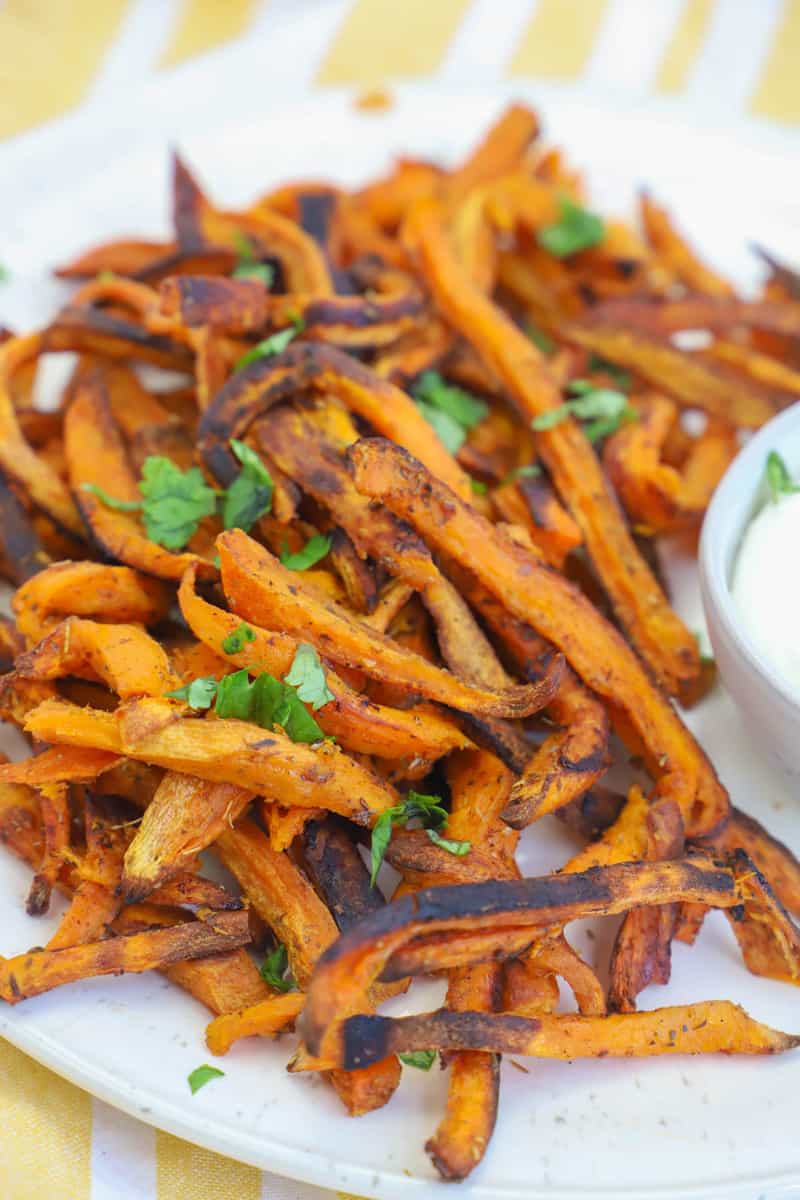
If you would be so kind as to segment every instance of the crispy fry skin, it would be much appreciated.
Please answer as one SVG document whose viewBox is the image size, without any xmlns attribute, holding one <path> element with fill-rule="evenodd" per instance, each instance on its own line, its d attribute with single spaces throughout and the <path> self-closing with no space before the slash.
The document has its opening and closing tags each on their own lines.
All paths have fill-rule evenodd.
<svg viewBox="0 0 800 1200">
<path fill-rule="evenodd" d="M 290 346 L 278 356 L 260 359 L 234 374 L 203 415 L 199 429 L 199 449 L 209 469 L 223 484 L 227 484 L 235 471 L 235 463 L 226 445 L 231 437 L 242 437 L 253 422 L 276 404 L 308 388 L 321 395 L 333 396 L 382 435 L 407 447 L 439 477 L 445 480 L 458 494 L 468 500 L 472 494 L 468 478 L 439 440 L 410 397 L 343 352 L 319 343 L 305 342 Z"/>
<path fill-rule="evenodd" d="M 723 854 L 730 854 L 739 849 L 743 849 L 765 877 L 784 906 L 796 917 L 800 917 L 800 862 L 787 846 L 774 837 L 755 819 L 737 808 L 733 808 L 729 819 L 723 826 L 706 840 L 708 848 Z"/>
<path fill-rule="evenodd" d="M 503 1014 L 455 1013 L 447 1010 L 393 1019 L 379 1016 L 356 1016 L 346 1019 L 339 1030 L 341 1050 L 321 1060 L 324 1066 L 341 1065 L 346 1070 L 363 1068 L 376 1056 L 428 1048 L 473 1049 L 569 1060 L 587 1057 L 648 1057 L 667 1054 L 732 1053 L 773 1054 L 797 1048 L 800 1036 L 783 1033 L 753 1020 L 740 1006 L 720 999 L 647 1012 L 594 1017 L 566 1014 L 526 1018 Z"/>
<path fill-rule="evenodd" d="M 539 435 L 536 442 L 555 484 L 581 530 L 588 551 L 624 626 L 662 683 L 673 694 L 679 694 L 699 670 L 699 656 L 693 638 L 670 609 L 659 586 L 639 554 L 622 519 L 593 450 L 575 421 L 570 419 Z M 540 352 L 500 309 L 473 287 L 448 250 L 446 235 L 435 209 L 420 207 L 410 215 L 406 231 L 420 262 L 421 270 L 437 301 L 453 325 L 474 344 L 490 367 L 500 376 L 526 421 L 556 407 L 560 401 L 558 389 Z"/>
<path fill-rule="evenodd" d="M 32 650 L 21 656 L 16 665 L 17 672 L 24 678 L 50 680 L 69 675 L 92 679 L 100 679 L 124 699 L 139 695 L 162 695 L 175 685 L 167 656 L 161 645 L 138 626 L 126 624 L 106 624 L 71 616 L 60 624 Z"/>
<path fill-rule="evenodd" d="M 317 808 L 322 804 L 361 824 L 370 824 L 373 817 L 396 802 L 396 794 L 363 767 L 326 741 L 315 747 L 290 741 L 281 731 L 269 733 L 260 727 L 236 720 L 203 720 L 181 716 L 181 709 L 170 701 L 149 700 L 129 702 L 115 715 L 80 708 L 65 702 L 49 701 L 29 716 L 29 731 L 46 741 L 119 753 L 155 765 L 197 776 L 211 782 L 230 783 L 255 792 L 267 792 L 279 802 Z M 1 777 L 12 779 L 14 771 L 0 767 Z M 26 775 L 26 770 L 17 766 L 17 774 Z M 30 770 L 26 776 L 33 779 L 36 773 Z"/>
<path fill-rule="evenodd" d="M 363 917 L 385 905 L 379 889 L 370 886 L 369 873 L 346 827 L 333 817 L 311 821 L 303 830 L 303 861 L 307 872 L 315 888 L 329 909 L 339 931 L 348 929 Z"/>
<path fill-rule="evenodd" d="M 606 1012 L 606 1000 L 603 988 L 595 972 L 578 954 L 562 934 L 549 941 L 540 949 L 536 949 L 530 959 L 531 964 L 542 972 L 551 973 L 564 979 L 573 991 L 581 1014 L 588 1016 L 604 1016 Z"/>
<path fill-rule="evenodd" d="M 126 852 L 122 885 L 128 900 L 138 900 L 192 861 L 199 852 L 216 840 L 220 833 L 238 818 L 252 798 L 251 792 L 229 783 L 212 783 L 175 772 L 168 772 L 157 789 Z"/>
<path fill-rule="evenodd" d="M 626 643 L 572 584 L 524 551 L 457 498 L 400 449 L 380 440 L 362 440 L 348 450 L 358 487 L 367 494 L 380 499 L 413 524 L 435 547 L 440 547 L 476 575 L 516 618 L 530 623 L 562 651 L 586 684 L 621 708 L 643 742 L 655 770 L 662 774 L 679 769 L 691 777 L 697 789 L 683 816 L 691 833 L 712 830 L 728 812 L 729 801 L 708 760 L 665 698 L 658 692 Z"/>
<path fill-rule="evenodd" d="M 326 733 L 335 736 L 346 749 L 391 759 L 418 756 L 434 761 L 454 749 L 468 746 L 471 742 L 451 718 L 429 706 L 405 710 L 375 703 L 366 696 L 360 695 L 330 670 L 326 670 L 326 681 L 335 698 L 314 715 Z M 209 647 L 215 649 L 242 623 L 239 617 L 210 604 L 198 595 L 194 586 L 195 573 L 192 568 L 183 578 L 179 591 L 179 600 L 184 617 L 195 635 Z M 232 666 L 264 670 L 282 679 L 290 669 L 300 641 L 288 634 L 261 629 L 257 625 L 252 629 L 256 637 L 235 654 L 226 655 Z"/>
<path fill-rule="evenodd" d="M 136 502 L 141 499 L 136 480 L 129 465 L 118 429 L 114 423 L 101 382 L 97 378 L 84 381 L 78 388 L 65 418 L 65 446 L 70 472 L 70 483 L 82 514 L 99 546 L 106 555 L 160 578 L 178 580 L 188 566 L 196 563 L 201 570 L 214 569 L 193 553 L 172 553 L 146 537 L 136 515 L 110 508 L 83 486 L 91 483 L 120 500 Z"/>
<path fill-rule="evenodd" d="M 800 986 L 800 931 L 773 892 L 769 884 L 742 849 L 737 849 L 733 855 L 734 873 L 743 904 L 726 915 L 735 934 L 748 969 L 755 974 L 767 976 Z"/>
<path fill-rule="evenodd" d="M 506 108 L 500 117 L 484 136 L 479 145 L 461 165 L 449 175 L 444 186 L 444 190 L 447 202 L 452 205 L 460 201 L 475 189 L 517 169 L 526 152 L 539 133 L 539 121 L 535 112 L 521 104 L 512 104 Z"/>
<path fill-rule="evenodd" d="M 502 954 L 515 953 L 510 944 L 515 934 L 530 935 L 531 927 L 548 928 L 582 916 L 619 913 L 635 905 L 693 899 L 727 908 L 738 902 L 732 871 L 711 866 L 707 860 L 685 859 L 678 862 L 652 863 L 627 863 L 538 879 L 510 880 L 427 889 L 390 904 L 341 936 L 319 962 L 310 986 L 302 1031 L 311 1054 L 324 1053 L 326 1033 L 339 1014 L 356 1011 L 369 985 L 382 973 L 396 952 L 419 935 L 450 933 L 450 941 L 457 932 L 502 934 L 508 947 Z M 468 941 L 464 945 L 464 966 L 474 960 Z M 457 949 L 449 965 L 459 965 Z"/>
<path fill-rule="evenodd" d="M 239 530 L 228 530 L 218 539 L 223 585 L 230 607 L 243 618 L 266 627 L 279 623 L 296 637 L 304 637 L 317 647 L 322 656 L 345 666 L 363 670 L 372 677 L 467 712 L 511 717 L 526 715 L 543 706 L 556 688 L 560 667 L 557 659 L 542 685 L 512 686 L 494 691 L 470 686 L 384 636 L 355 621 L 345 610 L 317 596 L 265 549 Z"/>
<path fill-rule="evenodd" d="M 22 585 L 12 597 L 12 607 L 18 629 L 32 646 L 68 614 L 113 622 L 139 622 L 146 625 L 154 624 L 165 616 L 171 600 L 164 584 L 124 566 L 110 566 L 89 562 L 62 562 L 50 566 Z"/>
<path fill-rule="evenodd" d="M 710 415 L 744 428 L 757 428 L 771 418 L 777 410 L 775 399 L 766 390 L 715 364 L 700 361 L 672 347 L 669 342 L 624 324 L 609 324 L 603 325 L 571 324 L 563 328 L 563 334 L 569 341 L 596 353 L 612 362 L 635 371 L 653 387 L 670 394 L 679 404 L 703 409 Z"/>
<path fill-rule="evenodd" d="M 224 951 L 249 942 L 250 936 L 246 911 L 213 913 L 198 920 L 166 929 L 122 936 L 59 950 L 36 950 L 0 962 L 0 997 L 12 1004 L 70 982 L 93 976 L 146 971 L 169 965 L 174 962 Z"/>
</svg>

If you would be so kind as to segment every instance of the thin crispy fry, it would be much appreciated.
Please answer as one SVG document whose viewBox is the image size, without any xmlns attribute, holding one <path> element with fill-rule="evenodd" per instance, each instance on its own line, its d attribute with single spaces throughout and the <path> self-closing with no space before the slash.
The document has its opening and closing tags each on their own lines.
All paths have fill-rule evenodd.
<svg viewBox="0 0 800 1200">
<path fill-rule="evenodd" d="M 382 500 L 411 523 L 436 546 L 441 546 L 482 581 L 519 620 L 529 621 L 564 653 L 586 684 L 624 710 L 659 774 L 682 769 L 696 782 L 695 797 L 684 816 L 691 831 L 713 829 L 728 812 L 728 799 L 707 759 L 666 700 L 662 697 L 623 640 L 570 583 L 525 553 L 424 471 L 410 456 L 391 444 L 372 439 L 356 443 L 349 452 L 359 490 Z"/>
<path fill-rule="evenodd" d="M 16 665 L 17 672 L 24 678 L 50 680 L 69 675 L 102 680 L 123 699 L 139 695 L 162 695 L 175 685 L 167 655 L 160 645 L 139 626 L 127 624 L 106 624 L 70 616 L 60 624 L 30 651 L 20 657 Z"/>
<path fill-rule="evenodd" d="M 593 451 L 576 422 L 570 419 L 539 435 L 537 441 L 550 474 L 583 533 L 587 549 L 625 627 L 660 680 L 672 694 L 679 694 L 697 673 L 700 661 L 692 637 L 669 607 L 657 583 L 638 554 L 616 506 Z M 451 322 L 474 344 L 488 364 L 501 377 L 526 421 L 554 408 L 560 403 L 557 389 L 540 352 L 492 302 L 475 290 L 448 250 L 445 233 L 435 209 L 419 207 L 409 216 L 406 235 L 412 243 L 430 288 Z"/>
<path fill-rule="evenodd" d="M 676 229 L 666 209 L 658 205 L 646 191 L 640 195 L 640 214 L 645 234 L 651 246 L 691 291 L 712 296 L 732 297 L 735 291 L 731 284 L 703 263 Z"/>
<path fill-rule="evenodd" d="M 183 959 L 201 957 L 247 943 L 250 939 L 246 911 L 229 913 L 213 913 L 194 921 L 167 929 L 127 935 L 58 950 L 36 950 L 0 962 L 0 996 L 11 1004 L 82 978 L 126 972 L 135 973 L 158 968 Z"/>
<path fill-rule="evenodd" d="M 268 626 L 278 623 L 296 636 L 308 638 L 323 656 L 345 666 L 366 670 L 369 676 L 467 712 L 510 717 L 526 715 L 543 706 L 556 688 L 561 665 L 557 659 L 540 685 L 515 685 L 493 691 L 469 685 L 409 651 L 402 650 L 394 641 L 355 622 L 344 610 L 319 599 L 266 550 L 238 530 L 228 530 L 218 539 L 223 585 L 230 607 L 245 619 Z"/>
<path fill-rule="evenodd" d="M 271 995 L 250 1007 L 221 1015 L 211 1022 L 206 1028 L 206 1044 L 211 1053 L 218 1056 L 226 1054 L 234 1043 L 244 1037 L 257 1036 L 274 1038 L 291 1026 L 305 1004 L 305 993 L 296 991 L 281 995 Z"/>
</svg>

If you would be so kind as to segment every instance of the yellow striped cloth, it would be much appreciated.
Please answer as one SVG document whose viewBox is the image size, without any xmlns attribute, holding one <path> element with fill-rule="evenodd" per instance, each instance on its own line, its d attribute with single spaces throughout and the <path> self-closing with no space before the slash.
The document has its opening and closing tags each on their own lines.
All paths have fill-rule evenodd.
<svg viewBox="0 0 800 1200">
<path fill-rule="evenodd" d="M 313 86 L 373 85 L 387 79 L 443 76 L 452 81 L 512 77 L 579 79 L 631 90 L 631 94 L 671 93 L 726 115 L 756 116 L 788 124 L 800 122 L 800 0 L 402 0 L 319 0 L 305 16 L 310 31 L 321 19 L 330 36 L 323 46 L 315 41 L 308 79 Z M 269 1176 L 152 1130 L 99 1103 L 0 1041 L 0 1198 L 12 1200 L 218 1200 L 330 1200 L 333 1193 Z M 119 86 L 132 85 L 236 39 L 269 38 L 282 22 L 304 16 L 298 0 L 0 0 L 0 140 L 15 137 Z"/>
</svg>

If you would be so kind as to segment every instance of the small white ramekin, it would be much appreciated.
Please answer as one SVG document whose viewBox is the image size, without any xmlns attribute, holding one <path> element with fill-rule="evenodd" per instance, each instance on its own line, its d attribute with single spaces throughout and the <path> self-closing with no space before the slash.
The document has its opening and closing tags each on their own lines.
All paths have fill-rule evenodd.
<svg viewBox="0 0 800 1200">
<path fill-rule="evenodd" d="M 794 477 L 800 477 L 800 402 L 771 420 L 745 445 L 726 473 L 714 495 L 703 524 L 699 554 L 700 582 L 709 634 L 721 679 L 752 727 L 787 770 L 800 773 L 800 698 L 754 645 L 738 614 L 731 590 L 734 562 L 746 527 L 765 500 L 764 476 L 767 454 L 774 449 L 782 455 Z M 786 546 L 787 555 L 797 554 L 798 546 Z M 797 611 L 800 619 L 800 596 Z"/>
</svg>

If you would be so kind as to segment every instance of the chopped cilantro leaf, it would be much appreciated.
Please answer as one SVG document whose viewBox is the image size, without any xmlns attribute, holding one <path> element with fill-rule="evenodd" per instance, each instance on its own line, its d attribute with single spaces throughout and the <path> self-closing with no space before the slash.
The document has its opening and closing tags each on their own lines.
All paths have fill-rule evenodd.
<svg viewBox="0 0 800 1200">
<path fill-rule="evenodd" d="M 297 649 L 289 673 L 284 677 L 284 682 L 295 688 L 300 699 L 310 704 L 315 711 L 334 699 L 334 695 L 327 686 L 325 673 L 315 647 L 302 642 Z"/>
<path fill-rule="evenodd" d="M 171 459 L 160 456 L 149 456 L 144 462 L 139 486 L 143 497 L 142 512 L 147 537 L 170 550 L 176 551 L 184 548 L 196 531 L 202 519 L 216 512 L 217 492 L 206 483 L 201 470 L 195 466 L 183 472 Z"/>
<path fill-rule="evenodd" d="M 566 197 L 562 197 L 559 202 L 559 217 L 558 221 L 539 230 L 537 241 L 542 248 L 558 258 L 564 258 L 595 245 L 602 241 L 605 231 L 602 219 Z"/>
<path fill-rule="evenodd" d="M 288 964 L 288 958 L 286 947 L 282 944 L 278 944 L 274 950 L 266 957 L 260 968 L 260 973 L 263 980 L 275 990 L 284 993 L 295 990 L 297 986 L 295 981 L 291 974 L 287 974 Z"/>
<path fill-rule="evenodd" d="M 257 454 L 244 443 L 236 439 L 231 439 L 231 447 L 243 468 L 226 492 L 222 508 L 222 520 L 225 528 L 241 528 L 247 533 L 256 521 L 271 509 L 273 490 L 273 481 L 267 469 Z"/>
<path fill-rule="evenodd" d="M 422 414 L 436 432 L 442 442 L 451 453 L 457 453 L 465 441 L 467 433 L 488 415 L 488 407 L 484 401 L 461 388 L 447 383 L 437 371 L 424 371 L 411 391 Z"/>
<path fill-rule="evenodd" d="M 217 680 L 212 676 L 196 678 L 182 687 L 167 693 L 168 697 L 184 700 L 191 708 L 198 710 L 204 710 L 209 708 L 213 702 L 217 693 Z"/>
<path fill-rule="evenodd" d="M 397 1055 L 399 1061 L 405 1065 L 425 1071 L 429 1071 L 436 1059 L 438 1051 L 434 1050 L 420 1050 L 406 1053 L 401 1053 Z"/>
<path fill-rule="evenodd" d="M 766 481 L 771 500 L 776 503 L 782 496 L 799 492 L 800 487 L 793 482 L 786 461 L 775 451 L 771 451 L 768 455 L 766 465 Z"/>
<path fill-rule="evenodd" d="M 304 324 L 299 317 L 291 326 L 276 332 L 259 342 L 243 355 L 236 363 L 235 370 L 238 371 L 260 359 L 274 356 L 282 352 L 302 329 Z"/>
<path fill-rule="evenodd" d="M 298 571 L 306 570 L 324 558 L 330 550 L 331 538 L 320 534 L 314 534 L 302 549 L 294 553 L 289 552 L 287 547 L 281 552 L 280 559 L 284 566 L 291 570 Z"/>
<path fill-rule="evenodd" d="M 549 354 L 553 352 L 556 344 L 553 338 L 543 330 L 531 322 L 529 322 L 525 325 L 524 330 L 528 337 L 539 350 L 544 354 Z"/>
<path fill-rule="evenodd" d="M 193 1095 L 213 1079 L 219 1077 L 224 1077 L 225 1073 L 221 1069 L 205 1064 L 194 1069 L 188 1076 L 188 1082 Z"/>
<path fill-rule="evenodd" d="M 535 417 L 530 424 L 537 433 L 551 429 L 571 416 L 588 423 L 583 430 L 590 441 L 595 442 L 615 432 L 623 422 L 637 419 L 638 415 L 623 392 L 602 388 L 594 388 L 590 381 L 576 380 L 569 387 L 575 396 L 559 406 Z"/>
<path fill-rule="evenodd" d="M 221 644 L 221 648 L 225 654 L 233 655 L 239 653 L 243 648 L 245 644 L 254 641 L 256 636 L 252 628 L 247 623 L 242 622 L 239 626 L 224 638 Z"/>
<path fill-rule="evenodd" d="M 270 264 L 262 262 L 257 258 L 251 241 L 237 229 L 234 233 L 234 239 L 238 256 L 238 261 L 232 273 L 232 277 L 238 279 L 257 279 L 268 289 L 274 280 L 274 269 Z"/>
<path fill-rule="evenodd" d="M 486 483 L 474 478 L 470 478 L 470 486 L 473 494 L 480 495 L 484 495 L 488 492 L 488 487 Z"/>
<path fill-rule="evenodd" d="M 441 827 L 447 819 L 447 811 L 443 806 L 440 796 L 421 794 L 411 790 L 402 802 L 382 812 L 377 819 L 372 831 L 370 856 L 371 878 L 371 886 L 375 886 L 377 875 L 390 842 L 393 827 L 406 826 L 412 819 L 419 818 L 424 828 Z"/>
</svg>

